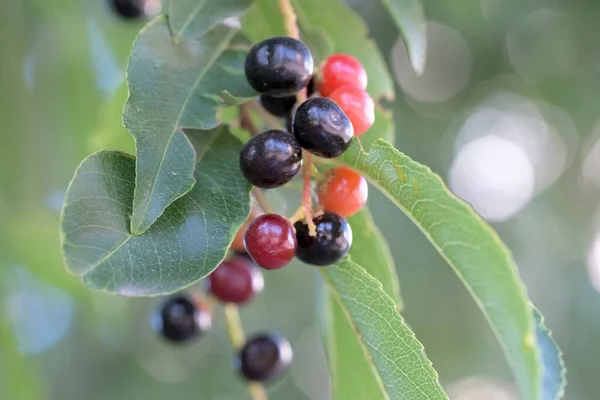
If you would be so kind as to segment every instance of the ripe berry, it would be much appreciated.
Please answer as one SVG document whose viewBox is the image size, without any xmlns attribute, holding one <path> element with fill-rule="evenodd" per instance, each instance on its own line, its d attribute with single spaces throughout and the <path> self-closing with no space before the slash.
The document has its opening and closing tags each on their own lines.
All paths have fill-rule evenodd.
<svg viewBox="0 0 600 400">
<path fill-rule="evenodd" d="M 349 84 L 364 89 L 367 87 L 367 74 L 362 64 L 355 58 L 346 54 L 335 54 L 325 59 L 320 68 L 320 77 L 318 85 L 318 90 L 322 96 L 328 97 L 333 91 L 346 84 Z"/>
<path fill-rule="evenodd" d="M 240 167 L 247 180 L 254 185 L 261 188 L 273 188 L 281 186 L 291 180 L 297 173 L 300 168 L 302 159 L 302 149 L 294 137 L 290 133 L 280 130 L 268 130 L 250 139 L 243 147 L 240 154 Z"/>
<path fill-rule="evenodd" d="M 229 303 L 242 304 L 247 302 L 263 290 L 264 284 L 262 273 L 259 268 L 255 266 L 253 262 L 246 258 L 237 256 L 223 262 L 209 275 L 210 290 L 214 297 L 223 302 Z"/>
<path fill-rule="evenodd" d="M 243 242 L 244 235 L 247 228 L 250 224 L 255 218 L 263 213 L 259 208 L 253 205 L 251 209 L 250 214 L 248 218 L 242 225 L 237 232 L 232 243 L 231 248 L 234 252 L 241 253 L 245 253 L 245 250 Z"/>
<path fill-rule="evenodd" d="M 282 373 L 288 367 L 292 360 L 293 356 L 292 348 L 287 340 L 281 336 L 273 333 L 255 335 L 247 340 L 237 356 L 237 368 L 242 375 L 249 380 L 262 382 L 274 379 Z"/>
<path fill-rule="evenodd" d="M 109 3 L 114 12 L 121 17 L 125 19 L 136 19 L 141 18 L 145 16 L 144 7 L 144 0 L 109 0 Z"/>
<path fill-rule="evenodd" d="M 306 87 L 313 74 L 313 59 L 309 49 L 301 42 L 291 37 L 274 37 L 265 40 L 253 46 L 250 50 L 245 61 L 245 72 L 248 82 L 257 92 L 271 96 L 287 96 L 296 93 Z"/>
<path fill-rule="evenodd" d="M 348 117 L 353 125 L 354 131 L 354 135 L 358 136 L 366 132 L 373 124 L 375 120 L 374 107 L 374 102 L 367 92 L 357 86 L 345 85 L 337 89 L 328 96 L 332 101 L 336 102 Z"/>
<path fill-rule="evenodd" d="M 310 236 L 308 225 L 301 221 L 296 222 L 294 226 L 296 230 L 297 246 L 297 257 L 305 263 L 318 266 L 325 266 L 335 263 L 344 257 L 350 248 L 352 243 L 352 231 L 350 226 L 344 218 L 332 212 L 327 211 L 323 214 L 312 219 L 316 227 L 316 236 Z"/>
<path fill-rule="evenodd" d="M 358 211 L 365 205 L 368 195 L 368 185 L 366 179 L 361 175 L 346 167 L 337 167 L 326 172 L 324 180 L 319 183 L 317 189 L 318 202 L 324 210 L 334 212 L 343 217 L 349 217 Z"/>
<path fill-rule="evenodd" d="M 244 244 L 247 252 L 257 265 L 265 269 L 270 270 L 279 269 L 286 265 L 292 260 L 296 253 L 296 238 L 293 231 L 293 227 L 287 219 L 279 215 L 273 214 L 265 214 L 256 218 L 249 226 L 246 231 L 244 238 Z"/>
<path fill-rule="evenodd" d="M 319 156 L 326 158 L 332 158 L 337 157 L 343 153 L 348 147 L 353 136 L 353 130 L 351 122 L 339 106 L 333 101 L 326 98 L 316 97 L 309 99 L 298 107 L 292 121 L 294 135 L 303 148 Z"/>
<path fill-rule="evenodd" d="M 188 342 L 206 333 L 212 326 L 212 318 L 210 313 L 197 305 L 191 299 L 186 296 L 174 296 L 164 301 L 153 315 L 152 320 L 153 328 L 169 341 L 180 343 Z"/>
<path fill-rule="evenodd" d="M 260 103 L 264 109 L 273 115 L 279 117 L 284 118 L 290 115 L 295 104 L 297 100 L 295 95 L 283 97 L 276 97 L 261 95 L 259 99 Z"/>
</svg>

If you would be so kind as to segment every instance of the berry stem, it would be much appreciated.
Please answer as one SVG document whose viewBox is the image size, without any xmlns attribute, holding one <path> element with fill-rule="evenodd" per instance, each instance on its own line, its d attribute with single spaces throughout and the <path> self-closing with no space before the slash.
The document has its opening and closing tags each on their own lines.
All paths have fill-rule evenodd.
<svg viewBox="0 0 600 400">
<path fill-rule="evenodd" d="M 253 190 L 253 195 L 257 203 L 262 210 L 264 212 L 268 214 L 277 214 L 275 210 L 271 207 L 262 190 L 256 187 Z"/>
<path fill-rule="evenodd" d="M 310 153 L 303 150 L 303 200 L 304 212 L 309 229 L 309 233 L 312 237 L 316 235 L 316 228 L 312 218 L 311 185 L 312 157 Z M 284 24 L 287 35 L 298 40 L 300 39 L 300 35 L 297 23 L 297 18 L 290 0 L 279 0 L 279 7 L 284 20 Z M 305 87 L 297 94 L 298 104 L 302 104 L 307 99 L 307 91 Z"/>
<path fill-rule="evenodd" d="M 316 227 L 313 221 L 312 216 L 311 184 L 311 173 L 312 169 L 311 154 L 308 152 L 303 150 L 303 169 L 302 173 L 303 183 L 303 193 L 302 200 L 304 208 L 304 212 L 309 231 L 310 236 L 316 236 Z"/>
<path fill-rule="evenodd" d="M 297 20 L 293 7 L 290 0 L 279 0 L 279 7 L 284 20 L 284 24 L 287 35 L 298 40 L 300 39 L 299 31 L 296 20 Z"/>
<path fill-rule="evenodd" d="M 252 120 L 250 112 L 250 104 L 246 103 L 239 106 L 240 126 L 243 129 L 249 132 L 251 136 L 255 136 L 260 133 L 258 128 Z"/>
<path fill-rule="evenodd" d="M 238 308 L 235 304 L 228 303 L 224 305 L 224 311 L 230 340 L 236 351 L 244 347 L 245 337 Z M 268 400 L 268 397 L 264 388 L 259 382 L 251 382 L 248 386 L 248 391 L 252 399 L 253 400 Z"/>
</svg>

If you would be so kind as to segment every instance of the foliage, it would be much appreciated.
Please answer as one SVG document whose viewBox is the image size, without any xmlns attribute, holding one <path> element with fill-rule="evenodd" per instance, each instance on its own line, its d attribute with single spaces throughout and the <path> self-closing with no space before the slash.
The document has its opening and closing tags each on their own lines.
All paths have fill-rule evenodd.
<svg viewBox="0 0 600 400">
<path fill-rule="evenodd" d="M 243 180 L 236 161 L 241 144 L 229 131 L 238 127 L 236 120 L 221 125 L 218 112 L 233 103 L 242 103 L 255 95 L 246 83 L 242 67 L 246 49 L 235 28 L 221 23 L 224 18 L 238 16 L 252 6 L 242 18 L 242 30 L 252 42 L 284 33 L 276 2 L 239 0 L 216 1 L 170 0 L 165 16 L 159 16 L 142 29 L 132 49 L 127 72 L 129 95 L 123 115 L 124 124 L 135 139 L 136 157 L 113 151 L 98 151 L 82 162 L 68 188 L 62 215 L 62 243 L 66 266 L 90 288 L 128 296 L 147 296 L 173 292 L 188 286 L 210 273 L 224 258 L 235 233 L 249 213 L 249 185 Z M 513 369 L 523 399 L 532 400 L 561 397 L 563 391 L 564 369 L 558 352 L 537 311 L 533 312 L 510 252 L 494 232 L 467 204 L 455 197 L 432 171 L 394 149 L 391 113 L 377 109 L 378 123 L 365 135 L 363 145 L 357 138 L 339 161 L 366 175 L 370 181 L 408 216 L 454 270 L 485 315 L 498 338 Z M 366 399 L 446 398 L 431 362 L 399 313 L 401 304 L 396 273 L 384 239 L 365 210 L 349 220 L 357 233 L 350 257 L 324 270 L 326 309 L 330 311 L 325 330 L 335 398 L 344 399 L 356 392 Z M 363 62 L 369 76 L 368 91 L 377 99 L 394 97 L 394 85 L 378 47 L 367 36 L 366 24 L 341 1 L 293 0 L 302 37 L 320 59 L 332 52 L 351 53 Z M 418 0 L 384 0 L 385 5 L 402 32 L 415 70 L 422 71 L 425 60 L 424 14 Z"/>
</svg>

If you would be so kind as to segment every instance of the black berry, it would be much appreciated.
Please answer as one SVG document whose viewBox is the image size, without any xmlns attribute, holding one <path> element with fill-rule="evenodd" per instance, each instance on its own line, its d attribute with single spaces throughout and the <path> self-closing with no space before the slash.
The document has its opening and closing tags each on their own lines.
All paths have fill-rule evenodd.
<svg viewBox="0 0 600 400">
<path fill-rule="evenodd" d="M 352 231 L 350 226 L 344 218 L 332 212 L 327 212 L 314 218 L 313 221 L 316 226 L 316 236 L 310 236 L 308 225 L 301 221 L 296 222 L 294 226 L 296 230 L 297 246 L 296 256 L 305 263 L 318 266 L 325 266 L 335 263 L 344 257 L 350 248 L 352 243 Z"/>
<path fill-rule="evenodd" d="M 253 46 L 250 50 L 245 61 L 245 74 L 250 85 L 259 93 L 274 96 L 287 96 L 296 93 L 308 85 L 313 73 L 313 59 L 309 50 L 301 41 L 288 37 L 274 37 L 265 40 Z"/>
<path fill-rule="evenodd" d="M 297 99 L 295 95 L 283 97 L 276 97 L 261 95 L 259 99 L 260 103 L 264 109 L 273 115 L 279 117 L 284 118 L 290 115 L 295 104 Z"/>
<path fill-rule="evenodd" d="M 152 321 L 153 328 L 169 341 L 181 343 L 188 342 L 202 335 L 212 327 L 212 318 L 210 313 L 202 308 L 198 307 L 191 299 L 185 296 L 176 296 L 167 299 L 161 304 L 153 316 Z"/>
<path fill-rule="evenodd" d="M 247 180 L 254 185 L 261 188 L 274 188 L 283 185 L 292 179 L 297 173 L 301 166 L 302 156 L 301 148 L 293 135 L 288 132 L 281 130 L 268 130 L 250 139 L 243 147 L 240 154 L 240 167 Z"/>
<path fill-rule="evenodd" d="M 326 98 L 318 97 L 309 99 L 299 106 L 293 118 L 292 125 L 293 132 L 300 145 L 305 149 L 319 156 L 326 158 L 332 158 L 340 156 L 348 147 L 354 134 L 353 128 L 349 119 L 339 106 L 334 102 Z"/>
<path fill-rule="evenodd" d="M 108 0 L 111 7 L 116 14 L 125 19 L 137 19 L 145 17 L 144 8 L 144 0 Z"/>
<path fill-rule="evenodd" d="M 247 340 L 243 347 L 238 354 L 237 365 L 239 371 L 247 380 L 263 382 L 274 379 L 278 376 L 288 367 L 292 360 L 293 356 L 292 349 L 288 341 L 280 335 L 270 333 L 268 334 L 260 334 Z"/>
</svg>

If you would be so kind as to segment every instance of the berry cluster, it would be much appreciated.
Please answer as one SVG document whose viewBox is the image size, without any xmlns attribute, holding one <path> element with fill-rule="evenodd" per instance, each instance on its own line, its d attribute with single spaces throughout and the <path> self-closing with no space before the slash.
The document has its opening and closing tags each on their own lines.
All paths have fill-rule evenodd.
<svg viewBox="0 0 600 400">
<path fill-rule="evenodd" d="M 302 42 L 288 37 L 276 37 L 260 42 L 250 50 L 245 63 L 245 71 L 248 82 L 260 95 L 259 102 L 266 111 L 287 121 L 288 130 L 270 129 L 252 137 L 242 148 L 239 161 L 242 174 L 256 187 L 264 189 L 277 188 L 291 181 L 303 165 L 303 150 L 325 159 L 337 158 L 347 149 L 352 139 L 368 130 L 374 122 L 374 103 L 365 90 L 367 83 L 366 73 L 359 61 L 350 56 L 342 54 L 333 55 L 324 61 L 318 74 L 314 74 L 312 54 Z M 264 282 L 261 269 L 274 270 L 284 267 L 295 257 L 308 264 L 319 266 L 331 265 L 346 255 L 352 243 L 352 231 L 345 218 L 355 213 L 363 207 L 367 200 L 368 188 L 364 178 L 350 169 L 338 166 L 320 175 L 315 190 L 319 208 L 312 220 L 315 230 L 312 234 L 308 223 L 301 219 L 293 222 L 281 215 L 265 213 L 254 205 L 247 220 L 238 231 L 231 245 L 233 255 L 221 263 L 208 278 L 208 290 L 213 298 L 224 303 L 246 304 L 263 290 Z M 201 336 L 212 327 L 212 316 L 206 301 L 180 295 L 168 299 L 162 303 L 153 318 L 153 326 L 167 340 L 177 343 L 185 343 Z M 282 337 L 273 333 L 256 334 L 246 341 L 236 356 L 236 368 L 247 379 L 253 381 L 267 381 L 281 374 L 292 361 L 291 345 Z M 306 89 L 310 98 L 298 104 L 297 93 Z"/>
<path fill-rule="evenodd" d="M 152 318 L 153 328 L 167 341 L 179 344 L 188 343 L 203 336 L 212 326 L 212 315 L 207 301 L 202 297 L 195 298 L 187 295 L 179 295 L 168 298 L 160 304 Z M 264 382 L 275 378 L 285 371 L 292 359 L 292 348 L 285 338 L 275 333 L 258 333 L 247 339 L 239 351 L 235 359 L 236 370 L 247 380 Z M 213 298 L 222 302 L 240 305 L 248 302 L 263 290 L 264 282 L 261 270 L 246 256 L 237 254 L 221 263 L 208 278 L 208 289 Z"/>
<path fill-rule="evenodd" d="M 260 95 L 259 102 L 265 110 L 275 116 L 287 119 L 287 130 L 271 129 L 253 136 L 242 149 L 240 155 L 240 168 L 247 180 L 258 188 L 269 189 L 280 187 L 293 179 L 302 167 L 303 150 L 325 159 L 339 157 L 348 147 L 353 137 L 366 132 L 374 123 L 374 102 L 366 92 L 367 76 L 362 64 L 353 57 L 343 54 L 332 55 L 323 62 L 318 73 L 314 74 L 313 59 L 309 50 L 301 41 L 288 37 L 274 37 L 260 42 L 251 48 L 245 62 L 245 72 L 248 82 Z M 278 214 L 252 215 L 250 221 L 242 227 L 233 245 L 236 250 L 242 251 L 240 244 L 258 266 L 269 270 L 281 268 L 289 263 L 294 256 L 308 264 L 324 266 L 338 262 L 348 251 L 352 242 L 351 228 L 344 218 L 355 213 L 366 203 L 369 188 L 364 178 L 350 169 L 341 167 L 328 170 L 317 183 L 317 199 L 320 207 L 312 221 L 317 231 L 311 234 L 307 221 L 300 220 L 293 223 Z M 298 92 L 306 89 L 310 98 L 298 104 Z"/>
</svg>

